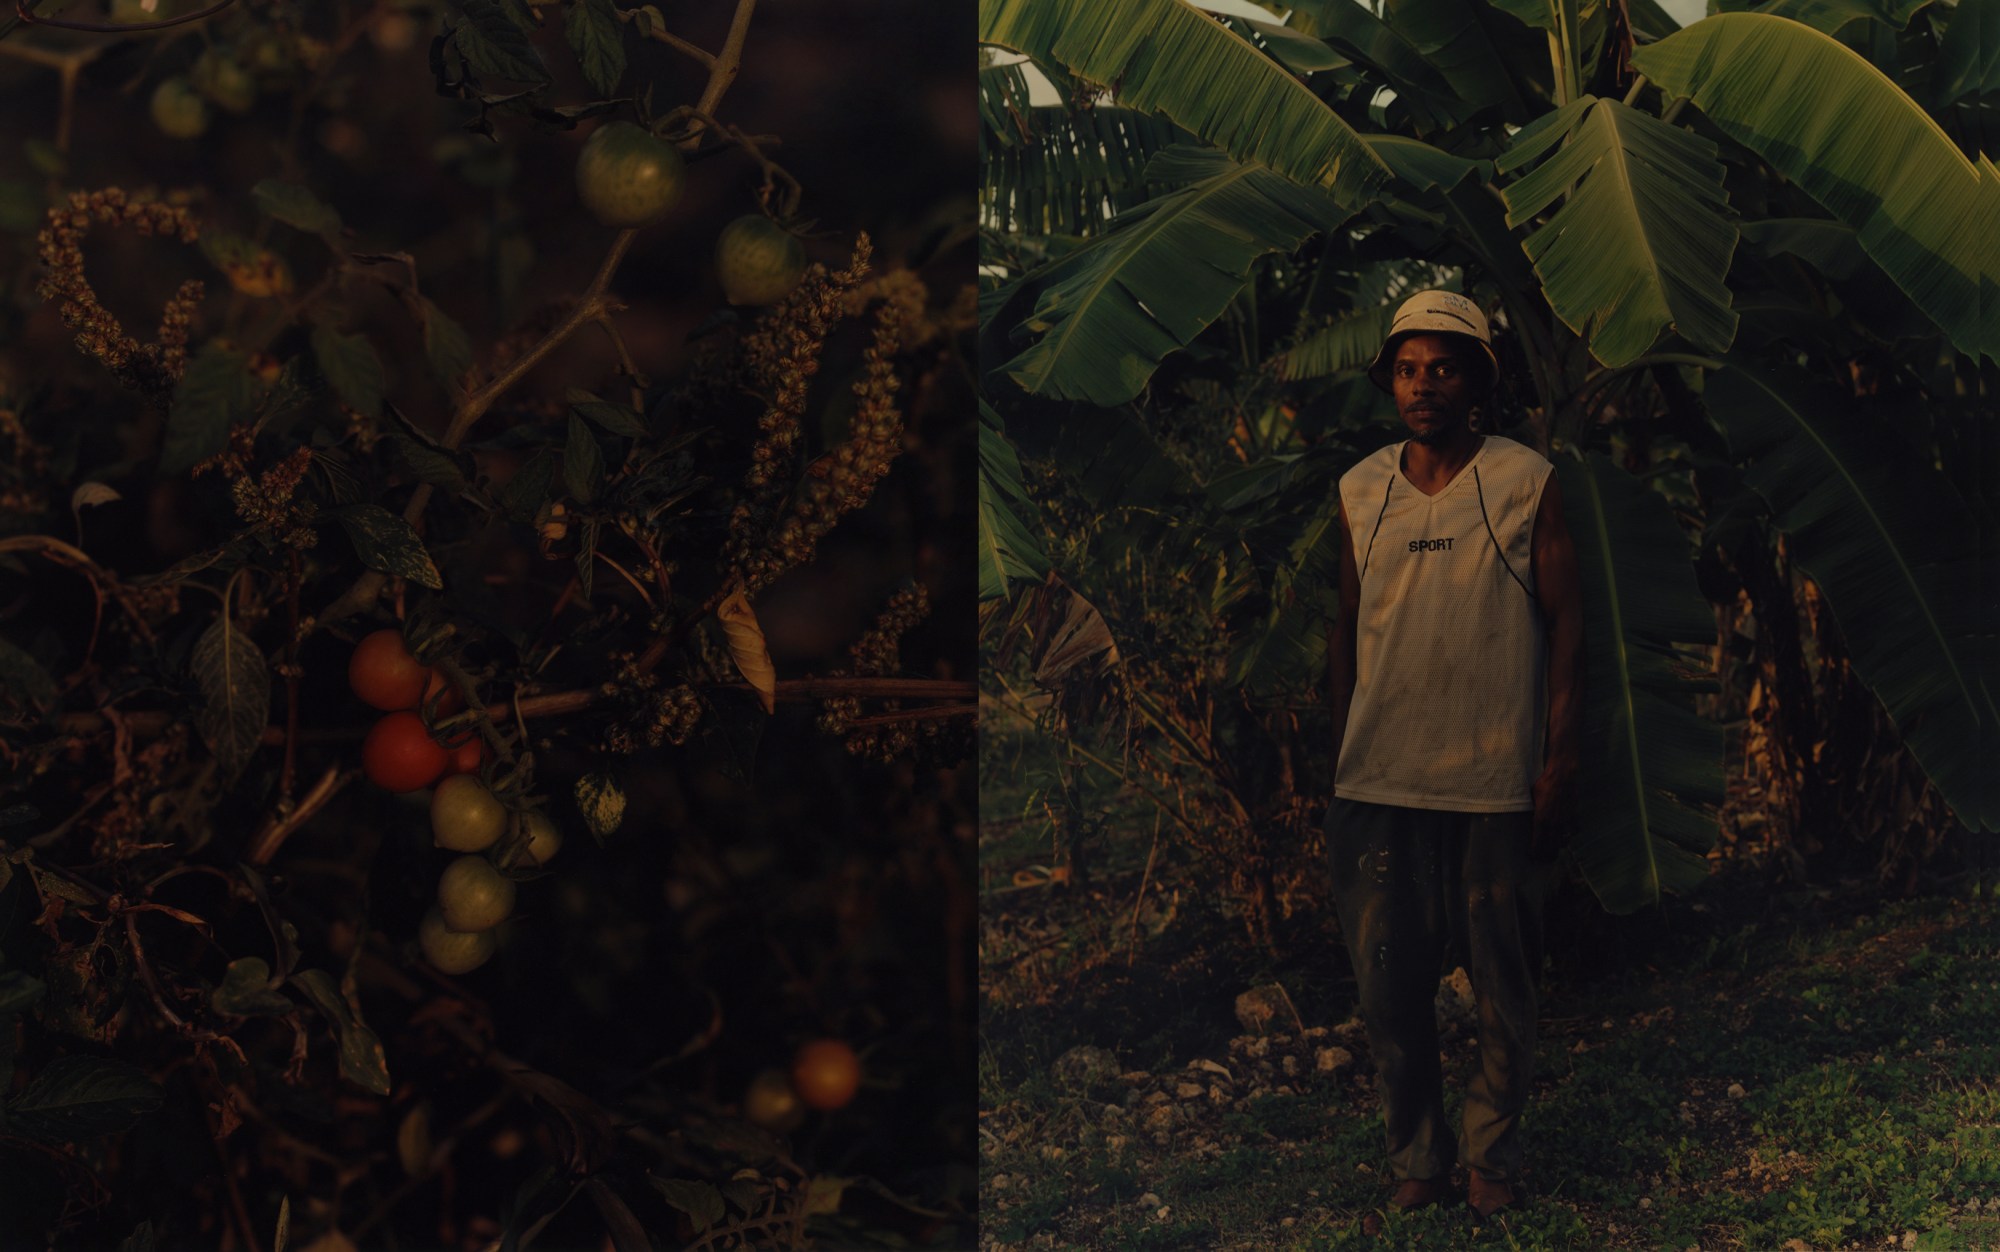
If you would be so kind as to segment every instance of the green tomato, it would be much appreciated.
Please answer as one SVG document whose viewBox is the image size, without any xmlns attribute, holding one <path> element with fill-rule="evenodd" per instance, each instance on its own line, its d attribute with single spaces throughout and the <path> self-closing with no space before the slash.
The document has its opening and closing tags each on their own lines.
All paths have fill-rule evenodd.
<svg viewBox="0 0 2000 1252">
<path fill-rule="evenodd" d="M 448 927 L 439 909 L 433 906 L 420 922 L 419 943 L 425 959 L 442 973 L 453 975 L 464 974 L 487 962 L 496 948 L 496 934 L 490 930 L 467 933 L 456 931 Z"/>
<path fill-rule="evenodd" d="M 579 199 L 604 225 L 620 229 L 644 226 L 660 220 L 682 195 L 685 182 L 685 162 L 678 148 L 631 123 L 617 120 L 599 127 L 586 142 L 576 164 L 576 182 Z"/>
<path fill-rule="evenodd" d="M 762 214 L 749 214 L 731 221 L 718 236 L 715 258 L 717 272 L 729 303 L 739 305 L 764 305 L 780 301 L 796 287 L 808 263 L 803 242 Z"/>
<path fill-rule="evenodd" d="M 151 98 L 151 115 L 157 127 L 168 137 L 179 139 L 192 139 L 204 133 L 209 123 L 208 104 L 186 76 L 174 76 L 161 81 Z"/>
<path fill-rule="evenodd" d="M 556 855 L 562 844 L 562 833 L 549 818 L 540 813 L 530 813 L 523 819 L 528 835 L 527 852 L 537 865 L 544 864 Z"/>
<path fill-rule="evenodd" d="M 438 905 L 446 925 L 458 932 L 488 931 L 511 914 L 516 898 L 516 883 L 504 876 L 484 857 L 467 854 L 454 860 L 441 875 L 438 891 Z"/>
<path fill-rule="evenodd" d="M 472 773 L 447 777 L 433 791 L 429 808 L 436 846 L 460 852 L 480 852 L 492 846 L 506 829 L 507 809 Z"/>
<path fill-rule="evenodd" d="M 254 106 L 257 94 L 256 85 L 249 71 L 239 62 L 218 47 L 210 47 L 196 62 L 191 73 L 193 83 L 207 98 L 224 111 L 237 115 L 247 114 Z"/>
</svg>

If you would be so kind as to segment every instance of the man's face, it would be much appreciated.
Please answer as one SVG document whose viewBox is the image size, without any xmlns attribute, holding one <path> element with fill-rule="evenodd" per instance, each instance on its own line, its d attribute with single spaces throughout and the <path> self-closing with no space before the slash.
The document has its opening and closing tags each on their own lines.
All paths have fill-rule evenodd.
<svg viewBox="0 0 2000 1252">
<path fill-rule="evenodd" d="M 1418 442 L 1434 445 L 1450 442 L 1468 423 L 1470 411 L 1477 398 L 1476 389 L 1482 372 L 1479 363 L 1450 336 L 1414 333 L 1401 341 L 1391 364 L 1392 393 L 1400 415 Z"/>
</svg>

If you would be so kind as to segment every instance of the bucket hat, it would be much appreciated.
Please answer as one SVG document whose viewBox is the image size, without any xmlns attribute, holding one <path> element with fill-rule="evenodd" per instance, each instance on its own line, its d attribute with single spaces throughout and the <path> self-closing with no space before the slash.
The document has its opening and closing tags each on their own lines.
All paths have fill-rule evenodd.
<svg viewBox="0 0 2000 1252">
<path fill-rule="evenodd" d="M 1460 293 L 1439 290 L 1417 292 L 1404 301 L 1395 313 L 1390 330 L 1367 373 L 1376 386 L 1385 391 L 1392 391 L 1389 373 L 1397 347 L 1402 339 L 1413 333 L 1441 333 L 1459 336 L 1477 344 L 1490 367 L 1489 383 L 1498 381 L 1499 367 L 1491 342 L 1488 320 L 1476 303 Z"/>
</svg>

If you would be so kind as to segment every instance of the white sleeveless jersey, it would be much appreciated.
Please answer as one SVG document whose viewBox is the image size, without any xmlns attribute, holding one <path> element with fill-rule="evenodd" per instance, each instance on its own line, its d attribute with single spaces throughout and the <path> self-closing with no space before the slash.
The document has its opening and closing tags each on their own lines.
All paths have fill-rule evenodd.
<svg viewBox="0 0 2000 1252">
<path fill-rule="evenodd" d="M 1466 465 L 1433 497 L 1418 490 L 1400 471 L 1403 442 L 1383 448 L 1350 469 L 1339 481 L 1360 581 L 1356 683 L 1336 769 L 1334 795 L 1363 802 L 1461 812 L 1532 812 L 1531 785 L 1542 764 L 1546 710 L 1544 634 L 1530 561 L 1534 518 L 1553 467 L 1540 453 L 1504 437 L 1487 436 Z"/>
</svg>

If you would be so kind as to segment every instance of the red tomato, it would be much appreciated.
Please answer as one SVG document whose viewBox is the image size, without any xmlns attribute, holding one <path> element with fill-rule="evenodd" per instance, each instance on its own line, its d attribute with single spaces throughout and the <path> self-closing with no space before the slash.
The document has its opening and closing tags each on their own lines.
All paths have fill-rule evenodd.
<svg viewBox="0 0 2000 1252">
<path fill-rule="evenodd" d="M 449 759 L 448 751 L 432 738 L 418 714 L 407 710 L 384 715 L 369 731 L 362 746 L 363 769 L 370 781 L 389 791 L 401 793 L 419 790 L 432 784 L 443 774 Z"/>
<path fill-rule="evenodd" d="M 386 627 L 363 638 L 356 646 L 350 658 L 349 679 L 355 695 L 370 706 L 387 711 L 414 708 L 424 692 L 431 670 L 418 664 L 408 651 L 399 630 Z"/>
<path fill-rule="evenodd" d="M 476 730 L 448 749 L 449 757 L 446 775 L 469 774 L 477 773 L 485 763 L 493 759 L 493 752 Z"/>
<path fill-rule="evenodd" d="M 802 1101 L 813 1108 L 828 1111 L 844 1107 L 853 1097 L 861 1081 L 861 1069 L 857 1055 L 846 1042 L 836 1039 L 820 1039 L 803 1044 L 796 1053 L 791 1073 L 792 1086 Z"/>
</svg>

